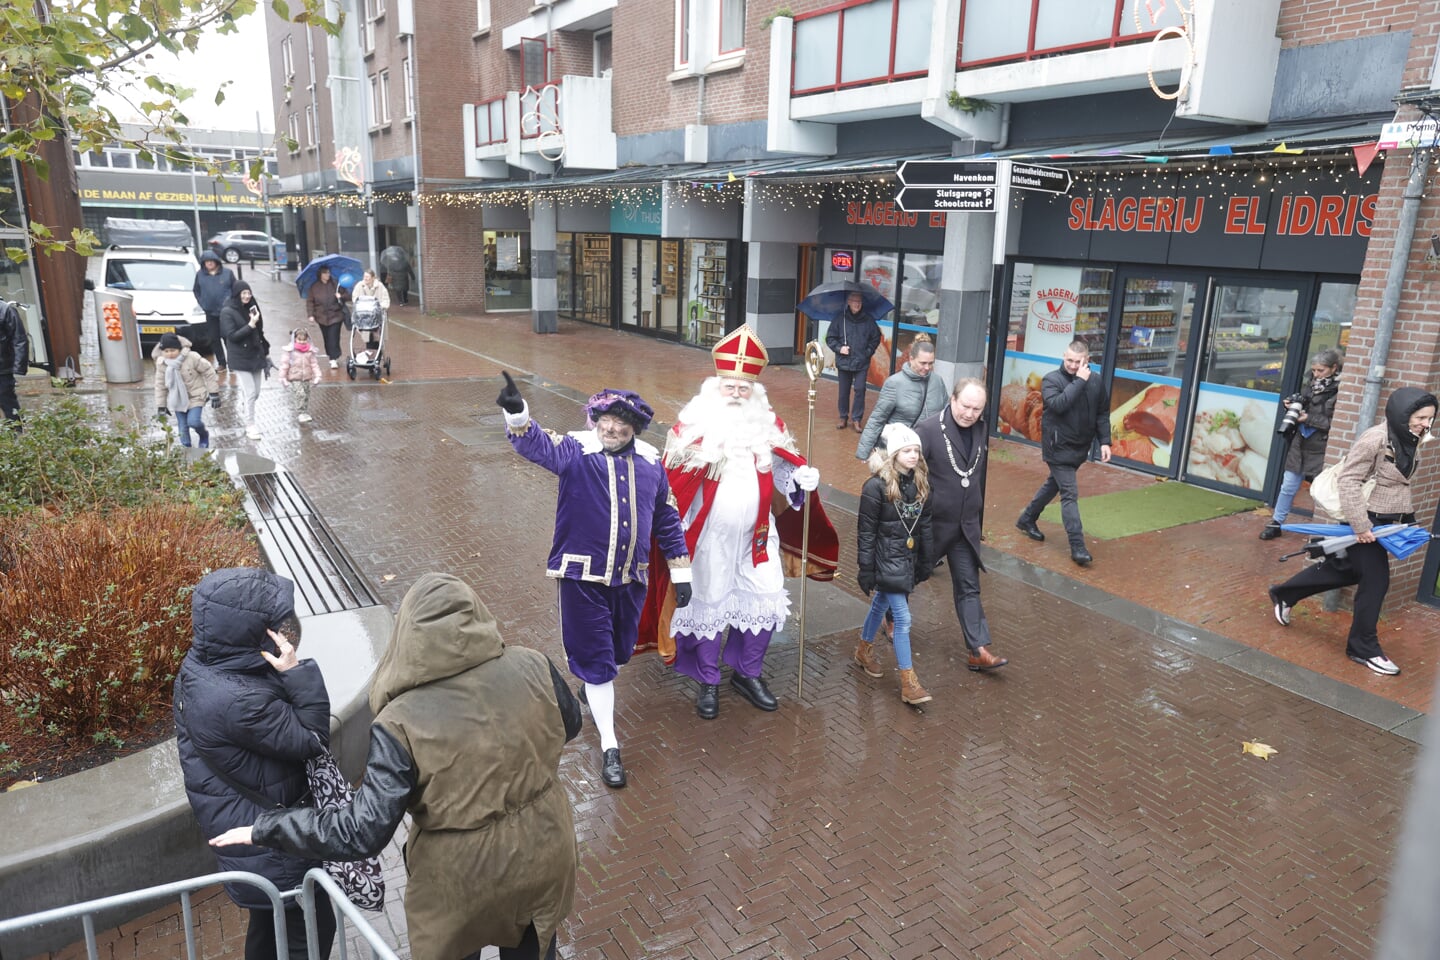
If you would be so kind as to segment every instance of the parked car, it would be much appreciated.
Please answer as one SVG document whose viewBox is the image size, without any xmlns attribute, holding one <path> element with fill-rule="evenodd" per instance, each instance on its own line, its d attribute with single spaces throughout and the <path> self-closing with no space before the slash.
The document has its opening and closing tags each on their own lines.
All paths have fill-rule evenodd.
<svg viewBox="0 0 1440 960">
<path fill-rule="evenodd" d="M 283 259 L 284 242 L 259 231 L 236 230 L 219 233 L 208 240 L 208 244 L 211 250 L 228 263 L 236 263 L 243 259 L 271 260 L 272 254 L 278 259 Z"/>
<path fill-rule="evenodd" d="M 107 243 L 102 255 L 101 282 L 107 289 L 129 293 L 142 347 L 146 353 L 164 334 L 174 332 L 188 337 L 200 347 L 205 334 L 205 315 L 194 299 L 193 286 L 199 264 L 192 249 L 194 241 L 187 225 L 179 221 L 156 221 L 107 218 L 103 230 Z"/>
</svg>

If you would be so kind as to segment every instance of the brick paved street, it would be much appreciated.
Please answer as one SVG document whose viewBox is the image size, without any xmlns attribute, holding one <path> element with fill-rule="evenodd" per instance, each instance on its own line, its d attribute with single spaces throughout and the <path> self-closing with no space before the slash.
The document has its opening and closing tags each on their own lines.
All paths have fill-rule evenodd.
<svg viewBox="0 0 1440 960">
<path fill-rule="evenodd" d="M 859 596 L 853 582 L 854 500 L 865 470 L 829 422 L 834 386 L 822 385 L 814 446 L 843 546 L 841 579 L 811 592 L 812 618 L 830 632 L 807 639 L 804 699 L 795 697 L 798 652 L 792 633 L 773 647 L 766 671 L 782 708 L 765 715 L 723 689 L 719 720 L 695 718 L 692 686 L 647 654 L 620 673 L 617 715 L 630 788 L 612 793 L 598 783 L 598 740 L 590 724 L 566 751 L 561 771 L 575 801 L 582 860 L 576 908 L 561 933 L 561 956 L 573 958 L 1030 958 L 1367 957 L 1374 948 L 1415 742 L 1280 687 L 1138 617 L 1112 618 L 1123 599 L 1202 628 L 1317 683 L 1323 694 L 1429 710 L 1436 616 L 1424 608 L 1384 621 L 1386 644 L 1407 672 L 1396 680 L 1371 677 L 1342 658 L 1345 614 L 1305 613 L 1287 633 L 1268 620 L 1263 588 L 1281 548 L 1256 543 L 1251 514 L 1093 545 L 1097 565 L 1081 572 L 1055 544 L 1029 544 L 1009 524 L 1042 475 L 1034 450 L 1003 443 L 992 467 L 987 537 L 1007 575 L 989 574 L 983 588 L 997 649 L 1013 662 L 994 677 L 969 673 L 945 582 L 928 582 L 914 597 L 916 670 L 936 700 L 919 711 L 900 703 L 889 651 L 886 678 L 872 681 L 847 663 L 860 622 L 842 627 Z M 413 308 L 392 314 L 393 383 L 328 377 L 312 401 L 313 425 L 296 425 L 272 380 L 262 398 L 260 450 L 294 472 L 392 608 L 423 571 L 448 570 L 473 584 L 499 619 L 507 641 L 541 649 L 561 663 L 552 584 L 542 576 L 554 509 L 552 478 L 510 452 L 494 402 L 501 366 L 519 373 L 536 417 L 558 430 L 578 426 L 574 397 L 610 384 L 640 389 L 667 424 L 709 370 L 708 353 L 565 322 L 558 337 L 530 336 L 528 315 L 422 318 Z M 777 368 L 765 377 L 779 412 L 804 433 L 804 374 Z M 300 317 L 291 287 L 256 284 L 273 329 Z M 1085 494 L 1149 482 L 1118 470 L 1090 466 L 1081 477 Z M 1280 751 L 1270 762 L 1241 754 L 1242 740 L 1262 740 Z M 379 926 L 404 943 L 398 901 Z M 133 929 L 111 956 L 146 956 Z M 221 443 L 245 444 L 226 406 Z M 392 900 L 401 895 L 404 875 L 391 848 Z M 112 388 L 111 403 L 136 399 L 135 390 Z"/>
</svg>

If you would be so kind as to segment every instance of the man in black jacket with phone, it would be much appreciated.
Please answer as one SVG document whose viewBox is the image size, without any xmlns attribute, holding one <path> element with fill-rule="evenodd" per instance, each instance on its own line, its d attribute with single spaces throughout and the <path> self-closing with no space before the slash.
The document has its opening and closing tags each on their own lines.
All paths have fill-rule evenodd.
<svg viewBox="0 0 1440 960">
<path fill-rule="evenodd" d="M 1069 541 L 1072 560 L 1080 566 L 1087 566 L 1094 560 L 1086 547 L 1078 506 L 1077 470 L 1088 459 L 1093 444 L 1099 440 L 1101 463 L 1111 460 L 1109 399 L 1099 377 L 1094 375 L 1089 365 L 1089 346 L 1084 340 L 1076 339 L 1066 348 L 1060 368 L 1047 374 L 1042 380 L 1042 456 L 1051 473 L 1016 522 L 1016 527 L 1036 542 L 1046 538 L 1035 523 L 1039 515 L 1058 493 L 1061 498 L 1062 521 Z"/>
</svg>

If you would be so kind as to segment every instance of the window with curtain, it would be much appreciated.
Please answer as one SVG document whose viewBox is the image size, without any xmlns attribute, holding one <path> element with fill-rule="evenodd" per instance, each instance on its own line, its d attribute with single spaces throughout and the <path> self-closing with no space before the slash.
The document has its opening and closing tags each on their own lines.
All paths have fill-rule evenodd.
<svg viewBox="0 0 1440 960">
<path fill-rule="evenodd" d="M 744 35 L 746 11 L 746 0 L 720 0 L 720 22 L 719 53 L 724 54 L 744 49 Z"/>
</svg>

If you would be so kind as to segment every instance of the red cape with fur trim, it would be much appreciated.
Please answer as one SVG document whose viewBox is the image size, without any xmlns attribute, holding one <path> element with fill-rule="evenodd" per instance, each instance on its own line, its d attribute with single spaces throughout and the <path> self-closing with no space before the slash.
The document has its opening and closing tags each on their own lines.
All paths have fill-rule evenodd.
<svg viewBox="0 0 1440 960">
<path fill-rule="evenodd" d="M 781 547 L 781 561 L 786 577 L 799 576 L 803 568 L 808 579 L 823 581 L 833 580 L 838 564 L 838 537 L 816 491 L 808 495 L 810 517 L 809 556 L 801 564 L 804 512 L 786 507 L 774 516 Z M 668 567 L 657 563 L 650 568 L 650 578 L 638 633 L 636 652 L 655 647 L 667 664 L 673 661 L 675 653 L 669 626 L 675 605 Z M 685 517 L 698 496 L 701 502 L 695 520 L 686 532 L 687 547 L 692 557 L 720 481 L 708 477 L 703 469 L 666 469 L 681 517 Z M 757 473 L 761 485 L 760 510 L 756 518 L 753 554 L 756 564 L 767 559 L 768 524 L 771 511 L 773 483 L 771 473 Z M 804 457 L 776 446 L 772 453 L 797 466 L 806 465 Z M 783 432 L 784 424 L 777 416 L 776 423 Z M 678 433 L 683 425 L 677 424 L 671 431 Z"/>
</svg>

